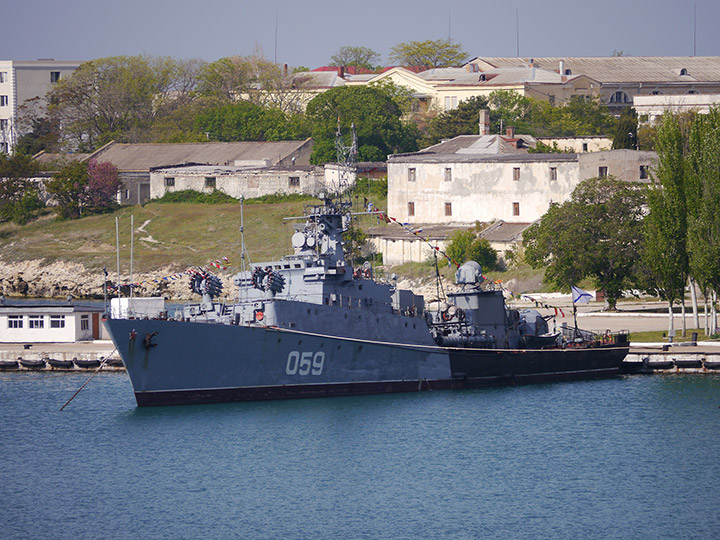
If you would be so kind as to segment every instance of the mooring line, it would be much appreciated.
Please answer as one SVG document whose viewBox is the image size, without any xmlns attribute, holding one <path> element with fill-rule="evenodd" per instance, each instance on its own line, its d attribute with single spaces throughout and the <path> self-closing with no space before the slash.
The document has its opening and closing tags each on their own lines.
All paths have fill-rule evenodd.
<svg viewBox="0 0 720 540">
<path fill-rule="evenodd" d="M 95 375 L 105 364 L 112 355 L 116 352 L 117 348 L 115 348 L 108 356 L 104 358 L 100 364 L 96 369 L 84 383 L 67 402 L 63 405 L 59 411 L 63 411 L 66 406 L 71 402 L 90 381 Z"/>
</svg>

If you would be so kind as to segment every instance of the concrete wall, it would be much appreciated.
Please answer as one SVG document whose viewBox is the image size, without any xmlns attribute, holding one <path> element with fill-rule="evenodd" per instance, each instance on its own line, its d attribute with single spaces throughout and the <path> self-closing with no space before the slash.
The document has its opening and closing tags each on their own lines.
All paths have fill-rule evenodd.
<svg viewBox="0 0 720 540">
<path fill-rule="evenodd" d="M 711 107 L 716 107 L 720 106 L 720 94 L 714 94 L 676 95 L 663 95 L 635 96 L 633 100 L 633 106 L 637 113 L 639 121 L 645 123 L 653 123 L 659 119 L 665 112 L 677 113 L 681 113 L 693 111 L 703 114 L 708 113 Z"/>
<path fill-rule="evenodd" d="M 427 242 L 417 239 L 394 239 L 378 237 L 370 237 L 369 241 L 374 247 L 376 253 L 383 253 L 383 265 L 397 265 L 409 262 L 423 262 L 433 256 L 433 250 Z M 444 251 L 448 243 L 448 240 L 431 239 L 431 243 Z"/>
<path fill-rule="evenodd" d="M 629 150 L 613 150 L 613 151 L 590 153 L 579 155 L 580 170 L 580 178 L 585 179 L 596 177 L 600 175 L 600 167 L 607 167 L 607 174 L 623 180 L 648 183 L 650 178 L 641 179 L 641 166 L 647 167 L 649 172 L 654 165 L 657 155 L 653 152 Z"/>
<path fill-rule="evenodd" d="M 543 137 L 536 140 L 552 147 L 555 142 L 561 150 L 567 149 L 572 152 L 577 153 L 607 151 L 612 148 L 612 139 L 607 137 Z"/>
<path fill-rule="evenodd" d="M 160 198 L 167 192 L 186 190 L 190 189 L 201 192 L 213 192 L 213 187 L 206 187 L 206 178 L 215 178 L 215 188 L 235 198 L 252 198 L 277 193 L 292 193 L 315 194 L 322 189 L 322 182 L 324 178 L 322 169 L 296 169 L 280 170 L 276 169 L 236 170 L 209 168 L 202 170 L 194 169 L 159 169 L 150 173 L 150 198 Z M 166 179 L 174 178 L 174 186 L 166 186 Z"/>
</svg>

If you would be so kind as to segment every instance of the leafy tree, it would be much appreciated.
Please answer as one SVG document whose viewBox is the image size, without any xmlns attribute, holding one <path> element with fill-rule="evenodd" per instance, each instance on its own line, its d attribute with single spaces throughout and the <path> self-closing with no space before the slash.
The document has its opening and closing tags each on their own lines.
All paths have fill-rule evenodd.
<svg viewBox="0 0 720 540">
<path fill-rule="evenodd" d="M 207 133 L 210 140 L 225 141 L 271 141 L 303 139 L 309 137 L 309 131 L 305 125 L 304 118 L 298 115 L 287 115 L 278 109 L 264 108 L 246 101 L 239 101 L 214 108 L 210 108 L 199 113 L 195 119 L 195 131 L 201 133 Z"/>
<path fill-rule="evenodd" d="M 361 46 L 344 46 L 339 49 L 337 53 L 331 57 L 331 66 L 351 66 L 363 68 L 369 70 L 373 70 L 380 60 L 380 55 L 372 49 Z"/>
<path fill-rule="evenodd" d="M 473 96 L 459 103 L 457 108 L 442 113 L 429 121 L 427 129 L 421 142 L 422 147 L 434 145 L 444 139 L 452 138 L 461 135 L 474 134 L 478 134 L 479 111 L 488 108 L 488 98 L 484 96 Z"/>
<path fill-rule="evenodd" d="M 245 100 L 260 106 L 277 108 L 286 113 L 300 113 L 305 96 L 302 90 L 310 79 L 303 72 L 287 74 L 283 68 L 265 58 L 259 49 L 251 56 L 235 56 L 222 58 L 205 66 L 199 76 L 198 91 L 201 95 L 213 97 L 225 102 L 234 102 L 240 99 Z"/>
<path fill-rule="evenodd" d="M 71 162 L 64 167 L 54 175 L 52 179 L 46 183 L 46 190 L 53 198 L 56 205 L 55 210 L 59 217 L 63 219 L 75 219 L 82 216 L 83 210 L 84 195 L 88 184 L 88 164 L 84 162 Z"/>
<path fill-rule="evenodd" d="M 638 145 L 638 127 L 637 114 L 633 108 L 627 107 L 621 114 L 617 121 L 614 131 L 612 149 L 636 149 Z"/>
<path fill-rule="evenodd" d="M 656 144 L 658 155 L 657 167 L 652 172 L 653 182 L 648 191 L 648 205 L 649 211 L 644 224 L 643 276 L 648 282 L 648 287 L 667 300 L 670 314 L 674 302 L 684 297 L 684 289 L 689 271 L 689 262 L 687 250 L 687 208 L 685 192 L 686 182 L 684 139 L 681 127 L 676 116 L 667 113 L 662 119 L 657 133 Z M 669 328 L 673 329 L 673 316 L 669 317 Z"/>
<path fill-rule="evenodd" d="M 149 134 L 155 121 L 186 100 L 193 82 L 184 82 L 184 89 L 175 75 L 188 72 L 179 69 L 172 59 L 141 56 L 121 56 L 98 59 L 83 63 L 71 76 L 58 82 L 49 94 L 49 109 L 53 119 L 63 126 L 63 143 L 71 149 L 89 151 L 112 140 L 127 142 L 141 142 L 149 140 Z"/>
<path fill-rule="evenodd" d="M 87 162 L 72 162 L 67 164 L 46 183 L 46 190 L 53 198 L 56 204 L 56 212 L 61 219 L 75 219 L 91 213 L 102 212 L 115 206 L 114 197 L 120 185 L 117 169 L 110 163 L 91 160 Z"/>
<path fill-rule="evenodd" d="M 691 273 L 704 290 L 720 291 L 720 112 L 720 108 L 714 107 L 708 114 L 696 115 L 691 125 L 687 145 L 688 184 L 686 190 L 688 217 L 688 247 Z"/>
<path fill-rule="evenodd" d="M 467 59 L 468 55 L 462 48 L 462 45 L 455 43 L 448 39 L 440 39 L 438 40 L 412 41 L 400 43 L 392 47 L 389 58 L 390 62 L 394 62 L 400 65 L 409 66 L 423 66 L 432 68 L 456 66 L 461 64 Z"/>
<path fill-rule="evenodd" d="M 0 152 L 0 221 L 12 221 L 21 225 L 26 223 L 38 209 L 44 207 L 39 198 L 36 184 L 30 179 L 37 171 L 37 166 L 28 155 L 17 153 L 9 155 Z"/>
<path fill-rule="evenodd" d="M 358 143 L 358 161 L 384 161 L 389 153 L 407 151 L 417 150 L 417 129 L 401 121 L 402 111 L 391 95 L 381 87 L 372 86 L 345 87 L 334 88 L 315 97 L 308 103 L 306 114 L 315 143 L 311 159 L 312 163 L 318 164 L 336 161 L 335 139 L 339 121 L 342 133 L 349 138 L 351 123 L 355 126 Z"/>
<path fill-rule="evenodd" d="M 446 249 L 446 253 L 451 259 L 459 264 L 472 260 L 478 262 L 482 268 L 488 270 L 496 268 L 498 259 L 498 254 L 491 246 L 488 240 L 483 238 L 479 238 L 476 233 L 471 230 L 458 230 L 453 235 Z"/>
<path fill-rule="evenodd" d="M 101 162 L 93 159 L 88 162 L 87 175 L 88 173 L 88 183 L 85 196 L 88 204 L 94 211 L 102 211 L 116 206 L 116 195 L 121 185 L 119 177 L 119 172 L 116 166 L 109 162 Z"/>
<path fill-rule="evenodd" d="M 57 152 L 60 148 L 60 126 L 58 121 L 48 113 L 45 97 L 36 97 L 25 101 L 18 109 L 18 118 L 19 130 L 21 134 L 18 138 L 15 151 L 22 154 L 34 155 L 42 151 Z"/>
<path fill-rule="evenodd" d="M 524 233 L 525 258 L 532 267 L 546 269 L 545 276 L 548 281 L 566 290 L 586 277 L 592 278 L 601 289 L 605 291 L 609 308 L 613 310 L 623 290 L 633 282 L 635 265 L 640 256 L 645 195 L 644 186 L 607 177 L 589 179 L 579 184 L 574 191 L 570 200 L 562 204 L 552 204 L 539 223 L 532 226 Z"/>
</svg>

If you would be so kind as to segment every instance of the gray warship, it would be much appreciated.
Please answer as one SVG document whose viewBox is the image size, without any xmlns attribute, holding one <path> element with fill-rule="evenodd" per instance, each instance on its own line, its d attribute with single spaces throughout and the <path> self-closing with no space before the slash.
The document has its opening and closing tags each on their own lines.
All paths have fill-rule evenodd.
<svg viewBox="0 0 720 540">
<path fill-rule="evenodd" d="M 155 317 L 105 316 L 104 321 L 126 368 L 139 406 L 292 398 L 302 398 L 467 388 L 614 376 L 618 373 L 629 346 L 626 333 L 601 338 L 571 327 L 550 333 L 546 319 L 534 309 L 519 310 L 508 307 L 502 290 L 484 284 L 480 265 L 472 261 L 456 269 L 457 291 L 448 294 L 446 300 L 426 305 L 423 297 L 376 279 L 369 264 L 356 269 L 346 261 L 342 238 L 350 223 L 349 203 L 326 196 L 319 205 L 307 207 L 304 218 L 295 222 L 292 238 L 293 253 L 279 260 L 251 264 L 233 278 L 239 289 L 237 300 L 230 303 L 219 301 L 223 286 L 218 276 L 204 270 L 191 275 L 191 288 L 202 297 L 199 302 Z"/>
</svg>

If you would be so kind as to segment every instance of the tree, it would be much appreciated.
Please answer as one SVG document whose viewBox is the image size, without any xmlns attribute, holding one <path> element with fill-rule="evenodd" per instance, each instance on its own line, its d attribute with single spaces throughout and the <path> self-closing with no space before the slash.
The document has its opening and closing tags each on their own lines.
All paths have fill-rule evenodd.
<svg viewBox="0 0 720 540">
<path fill-rule="evenodd" d="M 417 150 L 417 132 L 415 126 L 401 122 L 402 111 L 391 95 L 380 86 L 363 86 L 334 88 L 315 97 L 307 105 L 306 116 L 311 127 L 312 136 L 315 142 L 311 159 L 311 163 L 318 164 L 336 161 L 335 139 L 339 121 L 342 134 L 349 138 L 351 123 L 355 126 L 358 143 L 358 161 L 386 161 L 387 155 L 395 152 L 412 151 Z"/>
<path fill-rule="evenodd" d="M 644 224 L 643 275 L 648 282 L 647 287 L 668 301 L 669 319 L 669 330 L 673 329 L 673 318 L 672 306 L 675 301 L 684 299 L 684 290 L 689 271 L 689 262 L 687 250 L 687 206 L 685 193 L 686 181 L 684 138 L 680 124 L 676 116 L 668 113 L 663 116 L 659 126 L 655 143 L 658 156 L 657 166 L 652 172 L 653 183 L 648 190 L 648 205 L 649 211 Z"/>
<path fill-rule="evenodd" d="M 98 59 L 83 63 L 71 76 L 58 82 L 49 93 L 49 112 L 62 127 L 63 143 L 72 150 L 89 151 L 112 140 L 127 142 L 141 142 L 149 140 L 151 129 L 155 121 L 189 98 L 189 88 L 195 84 L 191 81 L 179 82 L 177 76 L 181 72 L 184 78 L 188 77 L 188 71 L 179 69 L 173 59 L 142 56 L 122 56 Z"/>
<path fill-rule="evenodd" d="M 478 134 L 479 111 L 488 108 L 488 98 L 484 96 L 473 96 L 459 103 L 457 108 L 443 112 L 429 121 L 425 134 L 421 142 L 423 147 L 431 146 L 438 143 L 444 139 L 448 139 L 461 135 L 474 134 Z"/>
<path fill-rule="evenodd" d="M 345 46 L 340 48 L 336 54 L 331 57 L 331 66 L 352 66 L 362 68 L 369 70 L 373 70 L 380 60 L 380 55 L 372 49 L 361 46 Z"/>
<path fill-rule="evenodd" d="M 720 288 L 720 108 L 714 107 L 706 114 L 696 115 L 691 124 L 687 141 L 687 185 L 685 191 L 688 215 L 688 250 L 691 274 L 707 294 L 712 290 L 715 297 Z M 711 334 L 715 329 L 715 302 L 712 301 L 713 315 L 710 327 Z"/>
<path fill-rule="evenodd" d="M 609 309 L 615 309 L 616 302 L 625 288 L 631 285 L 634 279 L 634 269 L 640 255 L 645 194 L 645 186 L 638 184 L 633 184 L 610 177 L 590 179 L 580 183 L 574 191 L 570 200 L 562 204 L 553 204 L 538 224 L 531 226 L 523 235 L 526 260 L 535 268 L 545 267 L 545 280 L 566 290 L 586 277 L 592 278 L 598 287 L 605 291 Z"/>
<path fill-rule="evenodd" d="M 115 206 L 115 196 L 120 185 L 117 168 L 110 163 L 91 160 L 87 162 L 76 161 L 67 164 L 46 183 L 46 190 L 53 198 L 56 205 L 56 212 L 61 219 L 75 219 L 91 213 L 102 212 Z"/>
<path fill-rule="evenodd" d="M 287 115 L 278 109 L 261 107 L 246 101 L 239 101 L 204 110 L 195 117 L 195 131 L 201 133 L 207 133 L 210 140 L 223 141 L 273 141 L 306 139 L 310 134 L 303 117 L 299 115 Z"/>
<path fill-rule="evenodd" d="M 638 143 L 638 129 L 637 114 L 633 108 L 627 107 L 621 114 L 617 121 L 614 132 L 613 139 L 612 149 L 637 149 Z"/>
<path fill-rule="evenodd" d="M 483 238 L 478 237 L 476 233 L 471 230 L 458 230 L 453 235 L 446 249 L 446 254 L 454 261 L 459 264 L 472 260 L 478 262 L 483 269 L 493 269 L 497 267 L 498 254 L 491 246 L 488 240 Z"/>
<path fill-rule="evenodd" d="M 462 50 L 462 46 L 449 40 L 441 39 L 437 40 L 413 41 L 400 43 L 392 47 L 389 59 L 392 62 L 405 66 L 422 66 L 432 68 L 456 66 L 464 63 L 468 56 L 466 52 Z"/>
<path fill-rule="evenodd" d="M 26 223 L 32 216 L 35 211 L 43 207 L 42 203 L 39 198 L 36 184 L 30 179 L 37 171 L 37 164 L 27 155 L 16 153 L 9 155 L 0 152 L 0 221 L 12 221 L 21 225 Z"/>
</svg>

